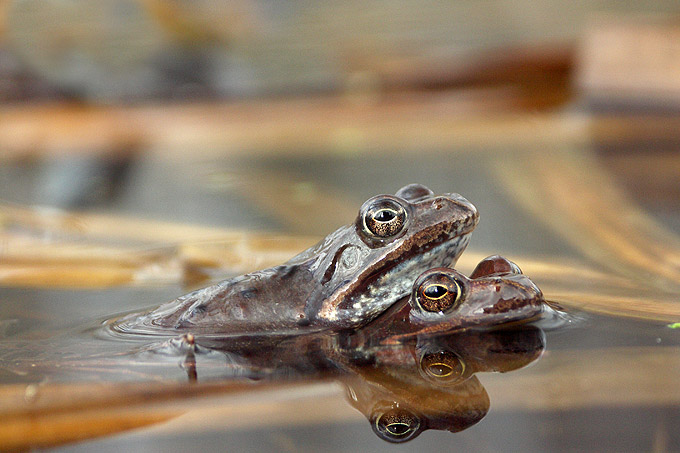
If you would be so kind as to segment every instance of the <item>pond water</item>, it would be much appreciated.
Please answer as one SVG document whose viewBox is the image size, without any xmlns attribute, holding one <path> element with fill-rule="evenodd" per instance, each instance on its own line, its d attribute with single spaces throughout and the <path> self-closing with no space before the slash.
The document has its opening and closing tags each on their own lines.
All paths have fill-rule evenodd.
<svg viewBox="0 0 680 453">
<path fill-rule="evenodd" d="M 17 426 L 6 425 L 5 446 L 57 446 L 57 451 L 169 451 L 199 448 L 205 451 L 348 451 L 466 450 L 471 451 L 667 451 L 680 449 L 680 327 L 680 274 L 675 227 L 680 213 L 662 206 L 660 216 L 635 204 L 588 149 L 576 146 L 548 151 L 529 145 L 516 149 L 462 149 L 300 158 L 161 158 L 156 153 L 141 153 L 113 166 L 105 160 L 79 157 L 5 165 L 0 171 L 0 189 L 8 206 L 39 204 L 129 218 L 320 237 L 353 219 L 362 201 L 378 193 L 392 193 L 406 183 L 421 182 L 439 192 L 458 191 L 476 205 L 482 218 L 457 268 L 467 274 L 483 256 L 498 253 L 515 261 L 559 310 L 527 326 L 416 337 L 395 345 L 358 343 L 353 332 L 280 337 L 260 336 L 197 344 L 177 336 L 158 338 L 113 334 L 105 322 L 123 313 L 149 309 L 202 285 L 235 273 L 215 265 L 189 269 L 201 275 L 201 282 L 174 277 L 113 285 L 56 288 L 46 285 L 7 283 L 0 289 L 0 384 L 0 413 L 18 418 Z M 87 234 L 88 222 L 74 232 L 46 223 L 25 223 L 10 217 L 3 222 L 5 233 L 40 239 L 45 244 L 122 246 L 177 257 L 178 245 L 160 236 L 96 237 Z M 51 435 L 20 421 L 32 419 L 66 435 Z M 391 437 L 411 440 L 402 444 L 387 443 L 379 437 Z"/>
</svg>

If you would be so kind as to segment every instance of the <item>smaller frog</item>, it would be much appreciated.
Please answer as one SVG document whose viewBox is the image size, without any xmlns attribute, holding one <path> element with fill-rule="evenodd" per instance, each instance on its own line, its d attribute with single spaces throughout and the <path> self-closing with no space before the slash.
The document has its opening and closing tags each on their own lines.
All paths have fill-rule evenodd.
<svg viewBox="0 0 680 453">
<path fill-rule="evenodd" d="M 448 330 L 459 327 L 491 326 L 535 318 L 543 312 L 544 302 L 541 290 L 511 261 L 497 255 L 488 257 L 479 263 L 469 278 L 453 269 L 437 268 L 426 271 L 416 280 L 409 302 L 412 308 L 411 315 L 411 322 L 423 326 L 436 323 L 435 331 Z"/>
<path fill-rule="evenodd" d="M 410 297 L 402 300 L 389 311 L 358 333 L 354 341 L 363 342 L 397 343 L 415 335 L 431 335 L 448 333 L 462 329 L 494 327 L 503 324 L 523 322 L 538 318 L 544 312 L 545 302 L 541 291 L 520 269 L 516 264 L 505 258 L 495 255 L 486 258 L 479 263 L 469 277 L 453 269 L 441 267 L 428 270 L 423 273 L 415 280 Z"/>
</svg>

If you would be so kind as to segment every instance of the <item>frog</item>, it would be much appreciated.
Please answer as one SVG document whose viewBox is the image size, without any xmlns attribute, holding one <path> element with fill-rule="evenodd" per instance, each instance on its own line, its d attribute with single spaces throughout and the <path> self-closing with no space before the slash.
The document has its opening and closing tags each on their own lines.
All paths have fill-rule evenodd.
<svg viewBox="0 0 680 453">
<path fill-rule="evenodd" d="M 375 434 L 382 439 L 395 444 L 410 441 L 428 428 L 458 432 L 478 423 L 487 413 L 490 399 L 474 374 L 481 372 L 506 372 L 521 368 L 539 359 L 545 348 L 545 338 L 542 330 L 531 322 L 540 319 L 547 306 L 541 290 L 515 263 L 499 255 L 492 255 L 479 262 L 469 277 L 452 268 L 432 268 L 422 273 L 414 282 L 411 293 L 369 324 L 345 337 L 337 337 L 335 362 L 354 371 L 345 375 L 348 401 L 366 416 Z M 415 367 L 405 366 L 415 360 Z"/>
<path fill-rule="evenodd" d="M 434 335 L 468 329 L 490 329 L 502 325 L 526 323 L 539 318 L 547 308 L 543 294 L 536 284 L 524 274 L 517 264 L 502 256 L 492 255 L 479 262 L 469 277 L 452 268 L 442 267 L 428 269 L 415 279 L 410 295 L 405 297 L 393 306 L 366 328 L 356 331 L 351 341 L 354 346 L 373 342 L 384 343 L 397 343 L 414 336 Z"/>
<path fill-rule="evenodd" d="M 165 361 L 179 359 L 182 368 L 191 371 L 198 357 L 203 361 L 203 370 L 207 371 L 205 362 L 218 364 L 209 368 L 209 374 L 214 376 L 249 375 L 249 369 L 268 370 L 264 374 L 289 375 L 291 370 L 307 370 L 319 367 L 318 363 L 309 364 L 309 356 L 328 364 L 325 368 L 336 368 L 340 363 L 373 361 L 381 352 L 414 341 L 418 343 L 417 350 L 428 356 L 420 344 L 440 344 L 434 340 L 470 330 L 487 331 L 527 323 L 552 310 L 544 301 L 541 290 L 512 262 L 497 255 L 481 261 L 469 278 L 451 268 L 430 268 L 416 278 L 408 294 L 372 321 L 353 330 L 300 330 L 274 335 L 266 329 L 244 335 L 197 335 L 190 331 L 169 329 L 164 336 L 127 335 L 110 328 L 102 329 L 97 322 L 98 337 L 141 342 L 145 343 L 127 352 L 111 353 L 111 346 L 116 352 L 115 342 L 90 343 L 83 337 L 76 354 L 72 348 L 63 348 L 65 356 L 57 354 L 54 347 L 46 347 L 58 340 L 54 338 L 46 339 L 47 343 L 34 342 L 36 352 L 27 359 L 17 361 L 11 354 L 12 348 L 7 348 L 5 361 L 14 363 L 12 372 L 29 380 L 46 376 L 69 375 L 73 379 L 88 375 L 83 369 L 102 370 L 109 368 L 127 374 L 130 368 L 139 365 L 144 371 L 157 366 L 162 369 Z M 456 356 L 429 354 L 427 374 L 436 377 L 437 370 L 461 368 L 463 380 L 476 367 L 468 363 L 462 367 L 455 365 Z M 77 336 L 70 332 L 63 337 L 71 344 Z M 195 371 L 188 378 L 196 380 Z M 225 361 L 230 365 L 223 370 Z M 446 360 L 453 361 L 444 367 Z M 432 288 L 434 284 L 444 288 Z"/>
<path fill-rule="evenodd" d="M 452 268 L 432 268 L 422 273 L 413 283 L 410 295 L 403 298 L 373 321 L 358 329 L 335 332 L 311 332 L 305 335 L 294 334 L 274 336 L 263 333 L 242 338 L 227 337 L 201 338 L 200 345 L 206 351 L 219 351 L 232 358 L 226 362 L 234 363 L 248 356 L 248 366 L 279 373 L 285 362 L 289 368 L 293 363 L 296 370 L 309 368 L 306 355 L 333 365 L 328 368 L 334 368 L 341 364 L 374 362 L 384 356 L 391 360 L 407 360 L 394 354 L 406 344 L 415 344 L 416 355 L 420 358 L 422 377 L 438 382 L 462 382 L 482 368 L 493 372 L 488 363 L 499 363 L 506 370 L 517 364 L 514 355 L 508 364 L 498 348 L 487 350 L 475 344 L 478 338 L 497 338 L 483 334 L 488 331 L 502 332 L 509 327 L 522 326 L 540 318 L 547 306 L 540 289 L 515 263 L 501 256 L 493 255 L 481 260 L 469 277 Z M 193 335 L 185 334 L 169 341 L 170 347 L 162 345 L 158 350 L 175 351 L 191 350 L 197 347 Z M 487 352 L 477 352 L 474 359 L 461 359 L 455 351 L 473 347 Z M 525 341 L 528 349 L 522 355 L 536 360 L 535 351 L 543 349 L 534 343 Z M 445 346 L 442 342 L 449 342 L 451 338 L 464 338 L 469 345 L 460 344 Z M 285 351 L 293 351 L 293 356 L 283 360 Z M 487 363 L 481 368 L 475 360 Z M 294 347 L 281 347 L 285 344 L 294 344 Z M 318 361 L 313 368 L 321 368 Z M 471 329 L 480 333 L 470 333 Z"/>
<path fill-rule="evenodd" d="M 314 246 L 302 252 L 281 265 L 232 278 L 187 294 L 145 313 L 128 315 L 111 323 L 113 330 L 149 334 L 189 333 L 201 336 L 223 336 L 267 333 L 284 333 L 329 329 L 334 330 L 355 329 L 369 322 L 407 294 L 415 277 L 428 268 L 454 265 L 468 244 L 479 217 L 474 205 L 457 193 L 437 194 L 422 184 L 408 184 L 392 195 L 377 195 L 367 200 L 361 207 L 355 221 L 334 231 Z"/>
<path fill-rule="evenodd" d="M 354 331 L 314 332 L 276 337 L 265 331 L 248 337 L 199 337 L 187 331 L 169 340 L 142 345 L 127 353 L 100 351 L 101 343 L 92 344 L 95 354 L 77 356 L 71 350 L 55 361 L 54 339 L 49 340 L 50 347 L 37 348 L 40 355 L 21 362 L 7 361 L 6 369 L 19 379 L 77 380 L 90 376 L 159 380 L 170 379 L 181 371 L 190 383 L 229 379 L 268 382 L 335 378 L 345 386 L 349 403 L 364 415 L 378 438 L 395 443 L 409 442 L 427 430 L 461 431 L 483 420 L 490 407 L 489 396 L 476 375 L 487 372 L 508 372 L 522 367 L 539 359 L 545 347 L 545 338 L 539 327 L 523 324 L 541 315 L 543 299 L 540 289 L 512 262 L 497 255 L 482 261 L 468 277 L 451 268 L 430 268 L 415 278 L 409 294 L 372 321 Z"/>
</svg>

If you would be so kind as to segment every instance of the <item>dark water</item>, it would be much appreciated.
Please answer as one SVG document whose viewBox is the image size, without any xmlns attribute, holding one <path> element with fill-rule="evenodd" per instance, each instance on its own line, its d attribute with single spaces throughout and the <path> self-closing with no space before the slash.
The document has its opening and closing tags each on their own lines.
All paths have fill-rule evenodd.
<svg viewBox="0 0 680 453">
<path fill-rule="evenodd" d="M 103 319 L 80 320 L 71 323 L 18 321 L 10 335 L 2 340 L 2 378 L 5 383 L 184 381 L 219 381 L 249 382 L 254 390 L 264 384 L 306 383 L 312 391 L 308 398 L 315 398 L 314 382 L 338 382 L 346 396 L 321 403 L 338 405 L 339 412 L 351 406 L 367 419 L 362 423 L 359 418 L 295 423 L 256 424 L 249 428 L 230 428 L 227 421 L 180 434 L 154 429 L 129 433 L 59 448 L 63 451 L 110 451 L 128 449 L 135 451 L 177 451 L 197 445 L 214 452 L 227 445 L 246 451 L 277 449 L 340 451 L 368 448 L 381 451 L 409 451 L 431 448 L 446 451 L 466 448 L 475 451 L 552 451 L 589 450 L 605 441 L 604 451 L 635 451 L 677 446 L 680 410 L 673 404 L 631 404 L 625 400 L 568 409 L 531 408 L 532 400 L 543 398 L 544 389 L 531 389 L 521 380 L 542 377 L 560 382 L 560 399 L 583 391 L 591 366 L 599 372 L 602 366 L 592 360 L 611 360 L 606 351 L 623 351 L 633 375 L 659 372 L 653 369 L 637 368 L 639 355 L 662 347 L 677 356 L 680 334 L 665 323 L 614 318 L 580 312 L 561 313 L 549 310 L 539 321 L 510 328 L 456 332 L 447 335 L 419 336 L 397 345 L 381 345 L 369 332 L 360 337 L 374 340 L 356 342 L 357 333 L 325 333 L 295 336 L 250 336 L 222 341 L 199 339 L 192 346 L 178 337 L 161 338 L 113 332 Z M 564 380 L 555 361 L 572 361 L 569 373 L 579 378 Z M 110 291 L 108 295 L 143 298 L 146 292 Z M 529 408 L 521 408 L 503 396 L 510 392 L 514 399 L 527 400 Z M 677 377 L 678 358 L 664 364 Z M 409 441 L 401 446 L 380 440 L 386 438 Z M 616 381 L 617 362 L 609 379 Z M 288 402 L 294 412 L 299 401 Z M 66 297 L 76 305 L 84 301 Z"/>
</svg>

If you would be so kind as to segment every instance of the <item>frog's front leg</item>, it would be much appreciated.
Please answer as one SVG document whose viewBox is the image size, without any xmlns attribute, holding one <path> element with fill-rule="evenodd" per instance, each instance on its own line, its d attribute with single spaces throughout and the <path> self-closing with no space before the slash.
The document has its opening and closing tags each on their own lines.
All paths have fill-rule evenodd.
<svg viewBox="0 0 680 453">
<path fill-rule="evenodd" d="M 191 333 L 187 333 L 179 337 L 180 348 L 186 351 L 185 356 L 179 366 L 186 371 L 189 382 L 196 382 L 197 378 L 196 357 L 195 358 L 196 349 L 195 336 Z"/>
</svg>

